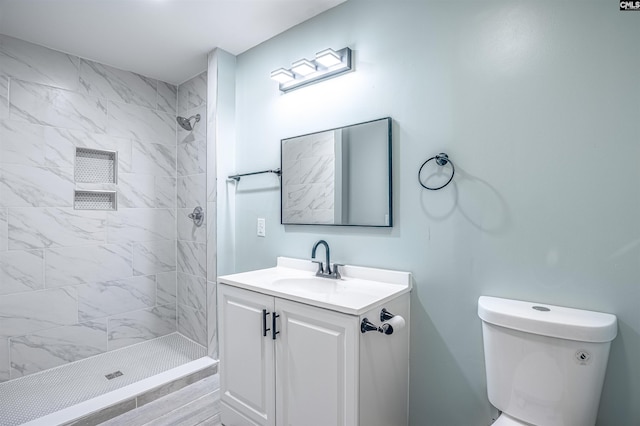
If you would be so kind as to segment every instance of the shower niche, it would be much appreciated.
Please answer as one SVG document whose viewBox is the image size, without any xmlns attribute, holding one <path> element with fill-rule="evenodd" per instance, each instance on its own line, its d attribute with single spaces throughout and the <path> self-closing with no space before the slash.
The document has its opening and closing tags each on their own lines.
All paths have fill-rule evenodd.
<svg viewBox="0 0 640 426">
<path fill-rule="evenodd" d="M 117 151 L 100 150 L 81 147 L 76 147 L 75 158 L 74 179 L 75 183 L 117 185 Z M 74 192 L 74 208 L 77 210 L 117 210 L 117 193 L 115 190 L 95 189 L 76 189 Z"/>
<path fill-rule="evenodd" d="M 116 191 L 88 190 L 75 190 L 74 199 L 74 208 L 77 210 L 117 210 L 117 195 Z"/>
</svg>

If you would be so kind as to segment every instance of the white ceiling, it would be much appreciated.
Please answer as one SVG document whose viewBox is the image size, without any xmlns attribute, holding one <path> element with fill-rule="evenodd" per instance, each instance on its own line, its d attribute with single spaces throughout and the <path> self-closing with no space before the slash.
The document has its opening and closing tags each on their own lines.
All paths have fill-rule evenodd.
<svg viewBox="0 0 640 426">
<path fill-rule="evenodd" d="M 312 17 L 346 0 L 0 0 L 0 33 L 18 38 L 68 53 L 172 83 L 179 84 L 205 70 L 207 53 L 217 46 L 236 55 Z"/>
</svg>

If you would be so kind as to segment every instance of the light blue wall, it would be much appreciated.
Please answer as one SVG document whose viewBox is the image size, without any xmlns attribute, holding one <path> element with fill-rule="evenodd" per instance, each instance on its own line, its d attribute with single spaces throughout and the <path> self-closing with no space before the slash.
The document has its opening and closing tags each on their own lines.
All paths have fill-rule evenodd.
<svg viewBox="0 0 640 426">
<path fill-rule="evenodd" d="M 349 1 L 237 57 L 236 94 L 236 170 L 246 172 L 279 166 L 279 139 L 387 116 L 394 118 L 394 228 L 386 229 L 279 225 L 279 180 L 271 175 L 247 178 L 229 191 L 235 191 L 236 271 L 273 266 L 278 255 L 308 258 L 313 241 L 324 237 L 330 244 L 336 261 L 412 271 L 415 278 L 412 306 L 411 393 L 410 412 L 412 425 L 489 425 L 492 413 L 486 397 L 481 330 L 476 313 L 477 297 L 484 294 L 611 312 L 619 316 L 619 335 L 614 342 L 600 412 L 599 426 L 640 424 L 640 204 L 640 48 L 640 13 L 620 12 L 616 1 L 414 1 Z M 356 72 L 283 95 L 269 78 L 270 71 L 329 47 L 337 49 L 348 46 L 355 50 Z M 425 158 L 445 150 L 458 167 L 453 184 L 437 193 L 421 189 L 415 175 Z M 256 237 L 256 217 L 266 217 L 266 238 Z M 222 190 L 218 195 L 219 203 L 228 198 Z"/>
</svg>

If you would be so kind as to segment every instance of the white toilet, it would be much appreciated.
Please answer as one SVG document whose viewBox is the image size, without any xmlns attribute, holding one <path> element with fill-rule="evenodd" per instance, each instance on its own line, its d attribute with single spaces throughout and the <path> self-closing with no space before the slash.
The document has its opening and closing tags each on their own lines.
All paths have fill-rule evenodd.
<svg viewBox="0 0 640 426">
<path fill-rule="evenodd" d="M 482 321 L 488 396 L 491 403 L 502 412 L 492 426 L 591 426 L 595 424 L 602 387 L 604 380 L 610 346 L 617 333 L 617 321 L 615 315 L 535 303 L 483 296 L 478 299 L 478 314 Z"/>
</svg>

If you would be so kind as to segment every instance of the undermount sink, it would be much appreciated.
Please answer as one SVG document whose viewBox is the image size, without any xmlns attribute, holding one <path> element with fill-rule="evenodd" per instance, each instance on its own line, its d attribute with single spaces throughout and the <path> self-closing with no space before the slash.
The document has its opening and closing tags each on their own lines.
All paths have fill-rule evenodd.
<svg viewBox="0 0 640 426">
<path fill-rule="evenodd" d="M 297 277 L 295 278 L 283 278 L 274 280 L 272 284 L 274 288 L 280 289 L 284 291 L 288 290 L 299 291 L 303 291 L 315 293 L 332 293 L 338 291 L 340 287 L 344 287 L 345 286 L 343 282 L 339 280 L 315 277 Z"/>
<path fill-rule="evenodd" d="M 337 311 L 350 314 L 359 315 L 374 305 L 396 297 L 411 290 L 411 274 L 407 272 L 395 271 L 347 265 L 340 267 L 341 279 L 315 277 L 317 266 L 307 260 L 278 257 L 276 267 L 223 276 L 218 278 L 221 283 Z"/>
</svg>

